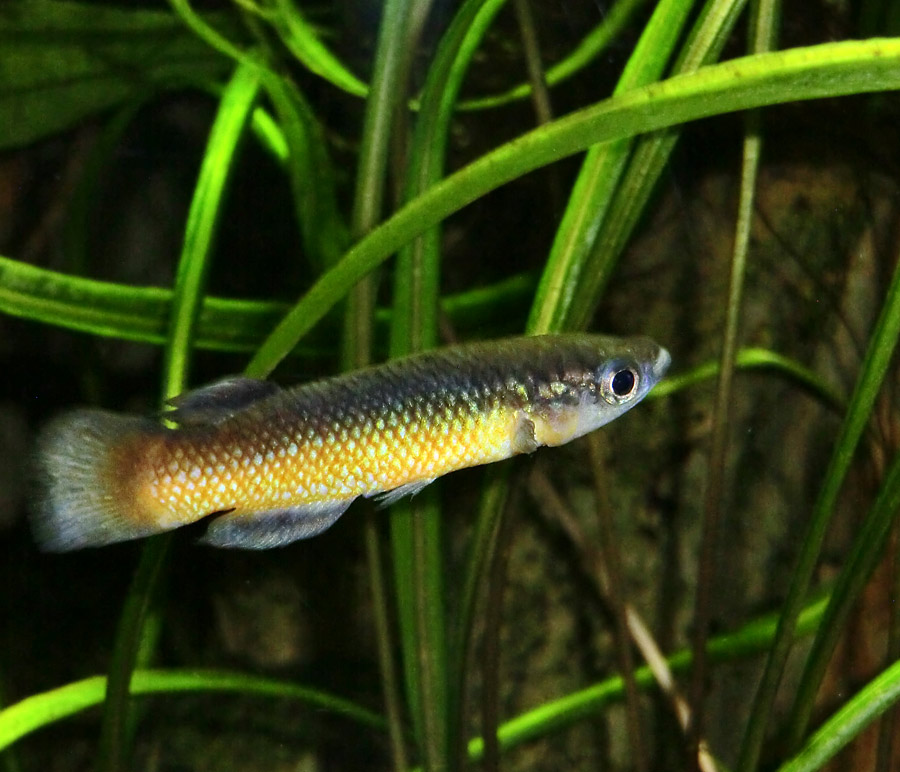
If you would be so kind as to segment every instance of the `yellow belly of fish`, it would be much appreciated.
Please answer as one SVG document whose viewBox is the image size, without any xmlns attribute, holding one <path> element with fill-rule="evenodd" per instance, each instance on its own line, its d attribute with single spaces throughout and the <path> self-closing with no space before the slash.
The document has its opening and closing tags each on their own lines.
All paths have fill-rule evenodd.
<svg viewBox="0 0 900 772">
<path fill-rule="evenodd" d="M 198 443 L 174 437 L 149 453 L 142 480 L 135 491 L 147 516 L 162 527 L 190 523 L 214 512 L 233 510 L 238 514 L 341 500 L 388 491 L 409 483 L 436 478 L 454 470 L 504 459 L 513 454 L 518 420 L 513 410 L 497 410 L 485 415 L 472 415 L 446 422 L 389 426 L 336 427 L 330 433 L 297 439 L 269 434 L 266 429 L 254 438 L 224 438 Z"/>
</svg>

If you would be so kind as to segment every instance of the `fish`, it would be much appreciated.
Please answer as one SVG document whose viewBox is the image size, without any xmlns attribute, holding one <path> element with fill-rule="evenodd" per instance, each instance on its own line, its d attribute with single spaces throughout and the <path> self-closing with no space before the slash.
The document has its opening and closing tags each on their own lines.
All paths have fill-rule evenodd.
<svg viewBox="0 0 900 772">
<path fill-rule="evenodd" d="M 174 398 L 160 416 L 141 417 L 96 409 L 79 409 L 60 415 L 42 430 L 36 448 L 42 492 L 31 520 L 38 546 L 47 551 L 65 551 L 141 538 L 203 521 L 206 529 L 200 541 L 219 547 L 262 549 L 281 546 L 325 532 L 358 497 L 374 498 L 385 507 L 458 469 L 496 462 L 546 446 L 559 446 L 609 423 L 640 402 L 663 376 L 672 360 L 667 350 L 645 337 L 621 338 L 582 332 L 514 338 L 449 346 L 284 389 L 268 380 L 233 376 Z"/>
</svg>

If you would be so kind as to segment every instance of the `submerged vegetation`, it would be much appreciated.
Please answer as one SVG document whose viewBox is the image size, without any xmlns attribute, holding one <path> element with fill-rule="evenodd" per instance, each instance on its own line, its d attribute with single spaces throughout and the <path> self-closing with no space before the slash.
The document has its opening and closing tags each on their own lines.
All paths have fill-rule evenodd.
<svg viewBox="0 0 900 772">
<path fill-rule="evenodd" d="M 0 308 L 7 383 L 0 502 L 0 770 L 268 769 L 622 769 L 891 769 L 897 758 L 892 707 L 900 695 L 900 563 L 895 518 L 900 509 L 900 437 L 895 350 L 900 333 L 900 160 L 896 140 L 900 21 L 888 0 L 814 8 L 814 24 L 768 0 L 617 0 L 609 4 L 482 0 L 445 4 L 411 0 L 316 5 L 285 0 L 152 4 L 9 0 L 0 6 L 0 180 L 8 214 L 0 231 Z M 204 549 L 182 533 L 66 556 L 41 555 L 29 538 L 21 463 L 27 435 L 57 410 L 84 403 L 148 413 L 191 386 L 236 372 L 288 382 L 357 367 L 456 340 L 581 329 L 652 336 L 674 354 L 671 375 L 635 413 L 567 448 L 452 476 L 384 512 L 358 502 L 326 535 L 260 555 Z"/>
</svg>

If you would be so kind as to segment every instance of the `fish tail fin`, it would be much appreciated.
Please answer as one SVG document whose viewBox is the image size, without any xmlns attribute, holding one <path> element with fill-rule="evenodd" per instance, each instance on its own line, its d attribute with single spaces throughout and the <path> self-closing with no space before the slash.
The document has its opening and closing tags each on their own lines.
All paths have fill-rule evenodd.
<svg viewBox="0 0 900 772">
<path fill-rule="evenodd" d="M 128 495 L 128 477 L 134 473 L 133 463 L 127 463 L 128 451 L 135 447 L 135 442 L 160 429 L 150 420 L 98 410 L 81 410 L 65 414 L 47 425 L 38 439 L 37 460 L 42 494 L 32 518 L 32 529 L 36 540 L 43 550 L 64 551 L 90 546 L 96 546 L 143 536 L 149 533 L 147 522 L 136 509 L 134 498 Z"/>
</svg>

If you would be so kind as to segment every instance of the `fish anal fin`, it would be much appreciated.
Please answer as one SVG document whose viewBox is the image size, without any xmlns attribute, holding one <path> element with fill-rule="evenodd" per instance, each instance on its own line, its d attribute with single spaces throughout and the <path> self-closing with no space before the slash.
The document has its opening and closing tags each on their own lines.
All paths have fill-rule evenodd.
<svg viewBox="0 0 900 772">
<path fill-rule="evenodd" d="M 211 521 L 204 536 L 198 541 L 216 547 L 248 549 L 265 549 L 287 545 L 295 541 L 316 536 L 332 526 L 352 502 L 353 498 L 335 502 L 324 502 L 286 508 L 236 513 L 230 512 L 217 515 Z"/>
<path fill-rule="evenodd" d="M 433 482 L 435 478 L 428 478 L 404 484 L 391 490 L 372 494 L 379 508 L 385 508 L 395 503 L 402 498 L 406 496 L 412 497 Z"/>
<path fill-rule="evenodd" d="M 238 376 L 234 376 L 220 380 L 208 385 L 186 392 L 166 401 L 173 409 L 163 413 L 163 417 L 185 425 L 215 424 L 254 403 L 279 391 L 279 387 L 274 382 Z"/>
</svg>

